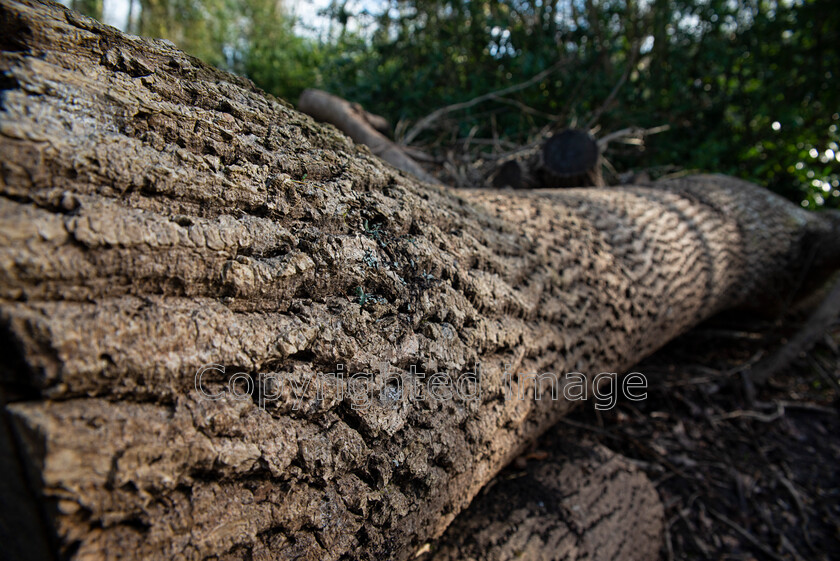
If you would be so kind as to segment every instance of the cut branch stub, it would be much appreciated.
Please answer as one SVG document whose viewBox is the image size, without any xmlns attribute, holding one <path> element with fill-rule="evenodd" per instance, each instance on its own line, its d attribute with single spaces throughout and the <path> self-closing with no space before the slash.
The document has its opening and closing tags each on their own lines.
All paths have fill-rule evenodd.
<svg viewBox="0 0 840 561">
<path fill-rule="evenodd" d="M 604 182 L 601 176 L 600 167 L 600 154 L 597 143 L 587 132 L 574 129 L 567 129 L 549 138 L 543 145 L 541 172 L 543 187 L 603 186 Z"/>
</svg>

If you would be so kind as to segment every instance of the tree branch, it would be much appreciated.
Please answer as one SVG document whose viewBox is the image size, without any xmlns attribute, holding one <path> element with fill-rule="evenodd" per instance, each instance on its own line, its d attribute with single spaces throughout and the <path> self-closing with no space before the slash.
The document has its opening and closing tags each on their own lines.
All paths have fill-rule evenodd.
<svg viewBox="0 0 840 561">
<path fill-rule="evenodd" d="M 508 95 L 527 88 L 541 81 L 567 63 L 562 61 L 543 71 L 525 81 L 505 88 L 484 94 L 467 101 L 454 104 L 440 108 L 418 121 L 415 125 L 410 128 L 402 139 L 401 143 L 406 145 L 411 144 L 414 139 L 422 132 L 430 127 L 443 116 L 452 112 L 469 108 L 483 102 Z"/>
</svg>

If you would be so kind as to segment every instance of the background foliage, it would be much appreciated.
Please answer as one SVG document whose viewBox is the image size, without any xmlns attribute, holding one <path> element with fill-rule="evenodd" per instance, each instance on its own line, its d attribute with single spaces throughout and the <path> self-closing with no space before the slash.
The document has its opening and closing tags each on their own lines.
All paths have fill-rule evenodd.
<svg viewBox="0 0 840 561">
<path fill-rule="evenodd" d="M 617 170 L 649 168 L 654 175 L 677 168 L 726 173 L 763 184 L 804 205 L 840 207 L 840 13 L 834 0 L 374 0 L 360 6 L 335 1 L 327 12 L 334 25 L 317 39 L 301 31 L 276 0 L 130 0 L 128 31 L 170 39 L 189 52 L 213 64 L 248 76 L 266 91 L 294 102 L 304 87 L 321 87 L 400 123 L 409 124 L 440 107 L 523 82 L 546 69 L 557 68 L 547 78 L 520 91 L 460 111 L 416 139 L 419 144 L 454 142 L 465 137 L 523 144 L 544 126 L 591 126 L 601 135 L 624 127 L 670 125 L 669 131 L 648 138 L 644 147 L 618 147 L 607 155 Z M 76 8 L 101 18 L 103 0 L 72 0 Z"/>
</svg>

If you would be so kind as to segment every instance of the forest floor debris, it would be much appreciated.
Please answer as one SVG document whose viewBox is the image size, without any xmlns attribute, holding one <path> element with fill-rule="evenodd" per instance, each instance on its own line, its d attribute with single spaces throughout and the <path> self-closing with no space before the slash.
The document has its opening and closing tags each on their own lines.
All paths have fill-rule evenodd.
<svg viewBox="0 0 840 561">
<path fill-rule="evenodd" d="M 636 403 L 621 399 L 613 410 L 597 412 L 590 404 L 562 421 L 570 439 L 587 436 L 632 460 L 655 483 L 666 510 L 666 536 L 661 559 L 780 560 L 835 560 L 840 548 L 840 399 L 836 386 L 840 369 L 840 317 L 818 345 L 771 378 L 767 386 L 759 389 L 751 405 L 740 376 L 746 366 L 777 348 L 803 328 L 804 318 L 787 318 L 783 321 L 758 320 L 735 312 L 714 318 L 679 338 L 630 370 L 645 373 L 649 384 L 647 399 Z M 523 458 L 533 462 L 539 442 Z M 513 463 L 507 470 L 516 470 L 521 461 Z"/>
</svg>

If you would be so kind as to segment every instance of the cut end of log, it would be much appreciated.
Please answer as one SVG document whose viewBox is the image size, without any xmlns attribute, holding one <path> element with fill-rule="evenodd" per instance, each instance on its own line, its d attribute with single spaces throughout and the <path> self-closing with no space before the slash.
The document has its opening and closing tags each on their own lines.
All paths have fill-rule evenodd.
<svg viewBox="0 0 840 561">
<path fill-rule="evenodd" d="M 551 137 L 543 146 L 544 166 L 554 174 L 563 177 L 583 174 L 597 164 L 599 156 L 598 146 L 589 134 L 581 130 L 567 129 Z"/>
<path fill-rule="evenodd" d="M 600 171 L 600 153 L 597 143 L 587 132 L 574 129 L 567 129 L 553 136 L 544 143 L 542 154 L 542 169 L 543 181 L 546 187 L 604 186 Z"/>
</svg>

